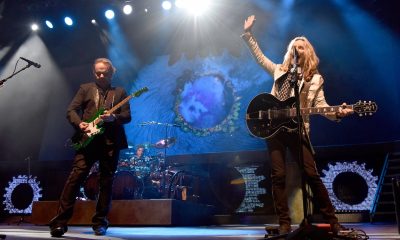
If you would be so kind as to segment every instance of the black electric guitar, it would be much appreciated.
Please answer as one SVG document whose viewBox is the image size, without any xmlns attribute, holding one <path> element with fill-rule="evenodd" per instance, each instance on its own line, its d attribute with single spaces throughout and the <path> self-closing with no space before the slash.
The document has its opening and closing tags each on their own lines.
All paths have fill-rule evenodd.
<svg viewBox="0 0 400 240">
<path fill-rule="evenodd" d="M 103 133 L 105 128 L 101 127 L 101 126 L 103 122 L 100 116 L 106 112 L 109 114 L 113 113 L 132 98 L 134 97 L 138 97 L 143 93 L 148 91 L 148 87 L 145 87 L 128 96 L 112 108 L 111 109 L 106 111 L 105 109 L 99 109 L 93 117 L 86 122 L 89 123 L 88 129 L 87 127 L 88 132 L 84 132 L 80 131 L 76 133 L 74 137 L 72 139 L 72 146 L 76 151 L 85 147 L 92 141 L 95 136 Z"/>
<path fill-rule="evenodd" d="M 297 129 L 295 98 L 291 97 L 284 101 L 280 101 L 272 95 L 267 93 L 262 93 L 253 98 L 247 109 L 246 116 L 246 122 L 248 130 L 253 136 L 265 139 L 271 138 L 272 137 L 279 132 L 285 130 L 292 131 Z M 360 116 L 371 115 L 377 111 L 377 106 L 375 102 L 358 101 L 357 103 L 345 106 L 351 109 Z M 319 107 L 301 108 L 300 111 L 301 115 L 305 115 L 320 114 L 320 115 L 337 112 L 341 106 L 331 106 L 327 107 Z"/>
</svg>

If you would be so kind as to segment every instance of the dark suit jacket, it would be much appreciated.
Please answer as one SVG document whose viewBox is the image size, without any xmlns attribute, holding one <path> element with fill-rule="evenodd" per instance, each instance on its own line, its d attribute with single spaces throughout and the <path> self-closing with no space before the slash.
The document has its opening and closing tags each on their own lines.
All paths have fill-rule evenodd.
<svg viewBox="0 0 400 240">
<path fill-rule="evenodd" d="M 77 131 L 80 131 L 79 124 L 83 121 L 90 122 L 89 120 L 94 117 L 101 107 L 107 109 L 111 108 L 127 97 L 126 91 L 120 87 L 110 87 L 105 94 L 105 98 L 102 97 L 103 90 L 94 82 L 90 83 L 86 83 L 81 85 L 78 91 L 67 109 L 67 118 Z M 117 149 L 123 149 L 128 147 L 125 131 L 122 125 L 131 121 L 130 103 L 127 102 L 114 112 L 116 119 L 114 122 L 108 122 L 103 124 L 105 131 L 103 134 L 107 141 L 114 144 Z"/>
</svg>

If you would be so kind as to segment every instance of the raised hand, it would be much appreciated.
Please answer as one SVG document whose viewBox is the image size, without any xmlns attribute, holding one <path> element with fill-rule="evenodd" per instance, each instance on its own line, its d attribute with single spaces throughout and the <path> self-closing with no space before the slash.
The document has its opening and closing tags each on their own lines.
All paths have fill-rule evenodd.
<svg viewBox="0 0 400 240">
<path fill-rule="evenodd" d="M 250 16 L 245 20 L 244 25 L 244 31 L 247 32 L 251 31 L 252 28 L 254 24 L 256 19 L 255 20 L 255 15 L 252 15 Z"/>
</svg>

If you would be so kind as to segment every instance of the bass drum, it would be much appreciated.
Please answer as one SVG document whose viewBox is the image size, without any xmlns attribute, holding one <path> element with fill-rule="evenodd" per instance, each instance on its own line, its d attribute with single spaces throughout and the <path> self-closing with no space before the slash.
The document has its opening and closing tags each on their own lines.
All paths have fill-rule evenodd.
<svg viewBox="0 0 400 240">
<path fill-rule="evenodd" d="M 144 185 L 142 180 L 136 176 L 130 171 L 120 171 L 115 174 L 113 185 L 112 194 L 112 199 L 116 200 L 131 199 L 141 199 L 142 197 Z M 84 193 L 86 197 L 91 200 L 97 200 L 99 192 L 99 174 L 100 173 L 96 172 L 89 175 L 85 182 L 84 187 Z"/>
<path fill-rule="evenodd" d="M 99 172 L 92 172 L 87 178 L 84 184 L 84 194 L 87 199 L 93 200 L 97 200 L 99 191 Z"/>
<path fill-rule="evenodd" d="M 143 180 L 130 171 L 118 171 L 115 176 L 112 193 L 112 199 L 116 200 L 129 199 L 140 199 L 142 198 L 143 190 L 144 187 Z"/>
</svg>

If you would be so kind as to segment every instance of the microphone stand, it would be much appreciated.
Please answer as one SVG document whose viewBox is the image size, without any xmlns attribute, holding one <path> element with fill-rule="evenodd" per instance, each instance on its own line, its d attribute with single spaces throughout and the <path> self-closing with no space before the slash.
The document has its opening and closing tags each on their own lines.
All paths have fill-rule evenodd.
<svg viewBox="0 0 400 240">
<path fill-rule="evenodd" d="M 27 171 L 27 182 L 26 182 L 28 185 L 31 178 L 31 156 L 29 156 L 24 159 L 26 162 L 27 160 L 27 166 L 28 164 Z M 26 221 L 24 215 L 21 215 L 19 221 L 15 224 L 20 225 L 22 223 L 28 223 L 30 222 Z"/>
<path fill-rule="evenodd" d="M 291 239 L 299 234 L 309 228 L 311 223 L 310 218 L 308 211 L 308 204 L 306 182 L 306 175 L 304 167 L 303 144 L 302 145 L 303 137 L 303 121 L 301 113 L 300 97 L 298 79 L 298 55 L 296 49 L 293 49 L 294 55 L 293 60 L 294 62 L 290 71 L 291 76 L 290 85 L 294 88 L 296 116 L 297 123 L 298 137 L 298 161 L 299 167 L 301 174 L 301 181 L 303 204 L 303 214 L 304 218 L 300 224 L 299 228 L 292 232 L 287 235 L 287 239 Z"/>
<path fill-rule="evenodd" d="M 303 223 L 307 224 L 307 219 L 308 215 L 307 194 L 306 184 L 305 179 L 306 179 L 304 167 L 303 150 L 302 142 L 303 134 L 303 122 L 301 112 L 300 99 L 298 79 L 298 71 L 297 73 L 298 65 L 298 57 L 296 49 L 294 49 L 294 63 L 290 71 L 291 75 L 290 85 L 294 88 L 296 116 L 297 121 L 298 137 L 298 145 L 299 149 L 298 154 L 299 168 L 301 172 L 302 179 L 301 180 L 302 189 L 303 203 L 303 212 L 304 216 Z"/>
<path fill-rule="evenodd" d="M 293 63 L 292 67 L 289 72 L 290 81 L 290 85 L 294 90 L 295 104 L 297 125 L 298 135 L 298 162 L 301 173 L 302 199 L 303 197 L 303 213 L 304 217 L 301 223 L 299 228 L 292 232 L 287 234 L 277 235 L 271 237 L 267 237 L 267 234 L 264 239 L 272 240 L 275 239 L 297 239 L 296 235 L 302 232 L 304 228 L 309 227 L 307 198 L 306 179 L 304 167 L 303 151 L 302 140 L 303 129 L 302 127 L 303 123 L 301 114 L 300 101 L 299 87 L 298 80 L 298 75 L 297 71 L 298 67 L 298 56 L 297 52 L 295 48 L 293 48 Z"/>
<path fill-rule="evenodd" d="M 30 67 L 31 66 L 33 65 L 31 64 L 27 64 L 26 66 L 14 73 L 8 77 L 4 79 L 0 80 L 0 88 L 3 86 L 6 81 L 14 76 L 20 72 Z"/>
</svg>

